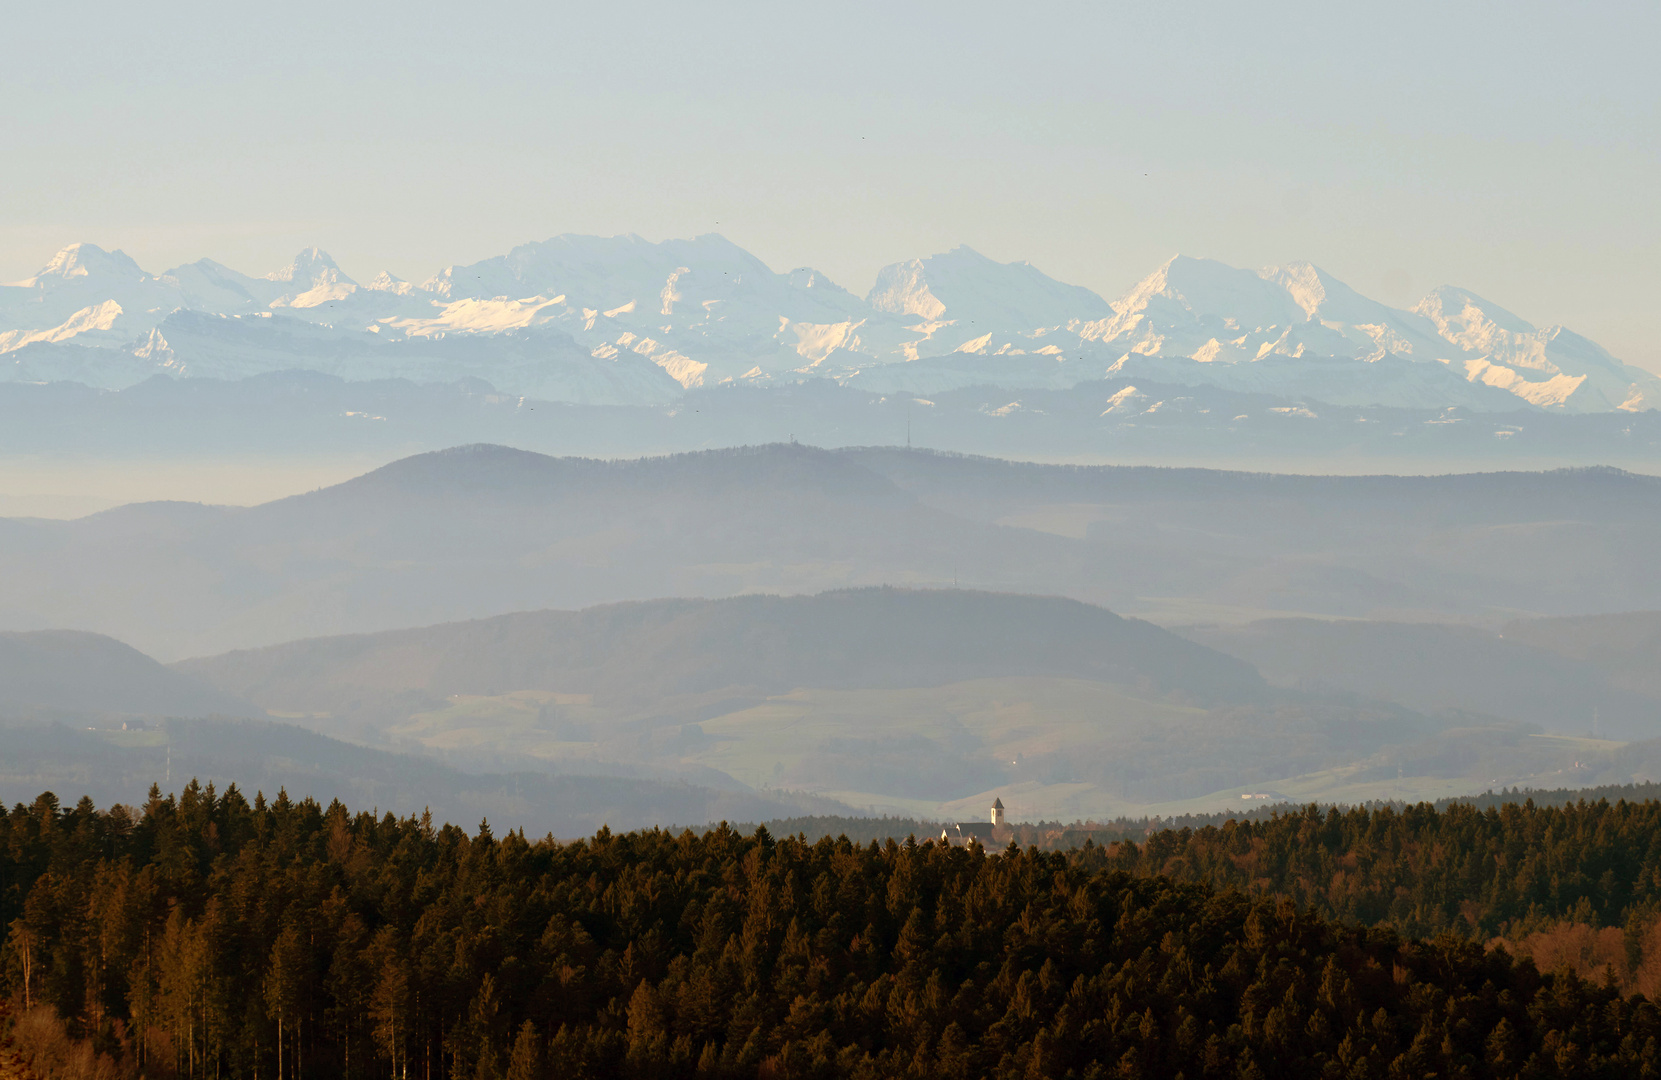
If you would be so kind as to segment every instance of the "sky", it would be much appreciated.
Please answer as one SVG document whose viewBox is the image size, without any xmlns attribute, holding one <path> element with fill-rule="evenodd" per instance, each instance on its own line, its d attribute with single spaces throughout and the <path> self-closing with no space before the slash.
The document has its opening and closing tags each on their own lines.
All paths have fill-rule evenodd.
<svg viewBox="0 0 1661 1080">
<path fill-rule="evenodd" d="M 1565 323 L 1630 361 L 1661 371 L 1661 337 L 1652 326 L 1661 290 L 1661 4 L 1212 3 L 552 4 L 315 3 L 251 6 L 63 1 L 8 10 L 6 61 L 0 68 L 0 281 L 24 278 L 77 239 L 124 250 L 153 272 L 206 256 L 253 274 L 282 267 L 301 246 L 320 245 L 361 281 L 384 269 L 413 280 L 563 232 L 671 237 L 720 232 L 780 270 L 809 265 L 863 294 L 882 265 L 967 244 L 1000 261 L 1027 260 L 1054 277 L 1115 297 L 1178 251 L 1250 267 L 1307 258 L 1376 299 L 1407 307 L 1439 283 L 1459 284 L 1540 325 Z"/>
</svg>

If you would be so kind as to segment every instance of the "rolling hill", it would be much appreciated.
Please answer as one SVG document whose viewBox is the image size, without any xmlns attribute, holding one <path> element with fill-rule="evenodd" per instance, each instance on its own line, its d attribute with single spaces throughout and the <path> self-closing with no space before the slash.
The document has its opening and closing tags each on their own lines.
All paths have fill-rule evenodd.
<svg viewBox="0 0 1661 1080">
<path fill-rule="evenodd" d="M 87 796 L 99 803 L 141 806 L 152 783 L 171 793 L 193 780 L 225 790 L 233 782 L 251 799 L 257 791 L 272 799 L 282 789 L 295 799 L 312 797 L 326 805 L 335 799 L 400 815 L 419 815 L 428 808 L 437 820 L 476 822 L 487 818 L 500 831 L 523 828 L 534 836 L 550 832 L 561 837 L 583 835 L 606 825 L 618 829 L 847 811 L 836 802 L 804 796 L 749 792 L 734 784 L 699 785 L 669 778 L 608 775 L 551 775 L 543 769 L 470 774 L 425 756 L 351 744 L 288 724 L 263 720 L 162 720 L 135 732 L 77 725 L 0 721 L 0 802 L 30 801 L 47 789 L 67 798 Z"/>
<path fill-rule="evenodd" d="M 102 635 L 78 631 L 50 630 L 30 632 L 0 632 L 0 716 L 63 713 L 157 716 L 247 715 L 259 712 L 246 701 L 195 678 L 166 667 L 128 645 Z"/>
<path fill-rule="evenodd" d="M 1217 809 L 1252 799 L 1348 801 L 1377 798 L 1435 798 L 1499 787 L 1651 779 L 1659 705 L 1586 661 L 1471 627 L 1287 619 L 1187 631 L 1206 645 L 1068 598 L 885 587 L 819 594 L 627 602 L 574 611 L 532 611 L 410 629 L 303 640 L 161 666 L 109 638 L 63 632 L 5 636 L 1 751 L 19 788 L 74 781 L 132 787 L 148 769 L 269 787 L 287 777 L 380 802 L 421 797 L 499 808 L 509 822 L 568 820 L 582 801 L 620 821 L 693 821 L 688 806 L 754 816 L 799 810 L 899 812 L 921 818 L 976 816 L 997 796 L 1020 818 L 1073 819 Z M 111 731 L 113 718 L 262 712 L 319 736 L 350 740 L 352 751 L 281 748 L 302 734 L 294 727 L 185 725 L 153 720 L 136 732 Z M 1576 622 L 1563 650 L 1610 636 Z M 460 773 L 398 783 L 441 765 Z M 374 756 L 416 753 L 402 764 Z"/>
<path fill-rule="evenodd" d="M 1467 711 L 1533 724 L 1551 732 L 1624 740 L 1647 740 L 1661 737 L 1661 681 L 1654 675 L 1661 663 L 1661 613 L 1638 612 L 1577 617 L 1513 620 L 1496 629 L 1457 625 L 1355 620 L 1273 619 L 1240 626 L 1197 626 L 1183 630 L 1187 637 L 1252 663 L 1272 684 L 1318 691 L 1343 691 L 1430 712 Z"/>
<path fill-rule="evenodd" d="M 1602 673 L 1612 686 L 1661 702 L 1661 611 L 1641 611 L 1512 621 L 1501 630 L 1506 638 L 1590 667 Z"/>
<path fill-rule="evenodd" d="M 1054 594 L 1175 625 L 1303 615 L 1502 622 L 1521 616 L 1602 613 L 1661 606 L 1661 581 L 1647 570 L 1661 536 L 1661 480 L 1604 469 L 1418 477 L 1302 477 L 1186 469 L 1038 465 L 897 449 L 826 451 L 793 444 L 619 461 L 556 458 L 495 446 L 470 446 L 406 458 L 335 487 L 249 508 L 162 503 L 128 505 L 74 521 L 0 520 L 0 630 L 74 628 L 108 634 L 164 660 L 315 637 L 652 598 L 810 593 L 878 585 Z"/>
<path fill-rule="evenodd" d="M 979 815 L 995 796 L 1021 817 L 1077 818 L 1239 804 L 1242 793 L 1277 798 L 1433 797 L 1560 772 L 1582 744 L 1538 739 L 1524 725 L 1489 716 L 1438 717 L 1349 695 L 1270 690 L 1250 666 L 1144 622 L 1065 599 L 962 591 L 879 588 L 790 597 L 767 596 L 626 603 L 575 611 L 528 612 L 414 629 L 300 641 L 179 662 L 176 669 L 311 728 L 384 746 L 413 746 L 474 769 L 536 768 L 594 772 L 625 767 L 738 782 L 750 789 L 805 791 L 863 809 L 924 817 Z"/>
<path fill-rule="evenodd" d="M 1158 627 L 1072 600 L 963 591 L 878 588 L 789 597 L 754 595 L 713 601 L 670 600 L 609 605 L 578 611 L 541 611 L 369 635 L 316 639 L 180 662 L 174 670 L 277 711 L 350 712 L 356 703 L 415 690 L 441 697 L 490 694 L 494 688 L 584 695 L 601 704 L 648 710 L 661 701 L 715 693 L 759 698 L 807 687 L 837 690 L 931 687 L 977 678 L 1042 677 L 1085 679 L 1143 688 L 1148 693 L 1204 704 L 1253 702 L 1262 698 L 1262 680 L 1249 665 L 1184 640 Z"/>
</svg>

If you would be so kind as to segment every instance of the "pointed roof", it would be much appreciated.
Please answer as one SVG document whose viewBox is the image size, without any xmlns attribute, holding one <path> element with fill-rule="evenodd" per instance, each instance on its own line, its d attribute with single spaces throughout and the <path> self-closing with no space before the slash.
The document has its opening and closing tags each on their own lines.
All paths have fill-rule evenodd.
<svg viewBox="0 0 1661 1080">
<path fill-rule="evenodd" d="M 1004 806 L 1001 801 L 1001 798 L 995 798 L 992 808 L 995 809 L 1004 809 Z"/>
</svg>

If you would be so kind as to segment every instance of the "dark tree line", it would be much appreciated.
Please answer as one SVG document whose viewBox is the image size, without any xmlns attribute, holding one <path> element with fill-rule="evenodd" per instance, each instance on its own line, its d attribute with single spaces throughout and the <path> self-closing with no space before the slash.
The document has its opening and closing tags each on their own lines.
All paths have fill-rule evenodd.
<svg viewBox="0 0 1661 1080">
<path fill-rule="evenodd" d="M 1255 820 L 1228 821 L 1220 826 L 1156 830 L 1137 843 L 1106 843 L 1109 867 L 1141 875 L 1159 875 L 1267 896 L 1284 896 L 1331 920 L 1394 928 L 1415 938 L 1451 933 L 1480 939 L 1522 933 L 1564 918 L 1593 926 L 1635 926 L 1653 922 L 1661 912 L 1661 801 L 1598 801 L 1539 807 L 1531 801 L 1479 808 L 1457 803 L 1439 810 L 1427 804 L 1397 808 L 1338 810 L 1312 807 Z"/>
<path fill-rule="evenodd" d="M 30 1016 L 47 1009 L 152 1077 L 533 1080 L 545 1077 L 1635 1077 L 1661 1076 L 1661 1011 L 1609 984 L 1548 972 L 1467 939 L 1408 940 L 1393 929 L 1334 922 L 1293 902 L 1146 873 L 1138 859 L 1174 861 L 1197 841 L 1154 837 L 1147 852 L 1091 847 L 1065 853 L 783 838 L 732 831 L 608 833 L 570 844 L 349 811 L 342 805 L 256 799 L 190 786 L 180 795 L 101 813 L 87 800 L 66 811 L 48 794 L 0 821 L 0 903 L 9 997 Z M 1352 851 L 1402 861 L 1396 815 L 1370 821 L 1307 814 L 1308 843 L 1336 847 L 1353 824 Z M 1214 862 L 1194 859 L 1185 877 L 1237 856 L 1294 865 L 1297 857 L 1238 829 L 1216 830 Z M 1565 836 L 1521 811 L 1501 838 L 1506 859 L 1530 860 L 1533 842 L 1557 853 Z M 1440 842 L 1483 840 L 1485 827 L 1458 817 Z M 1344 853 L 1307 871 L 1353 869 Z"/>
</svg>

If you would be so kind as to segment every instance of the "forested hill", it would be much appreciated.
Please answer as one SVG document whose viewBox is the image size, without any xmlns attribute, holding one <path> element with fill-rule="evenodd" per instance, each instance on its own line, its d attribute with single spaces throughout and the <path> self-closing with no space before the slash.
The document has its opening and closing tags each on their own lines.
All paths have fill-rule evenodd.
<svg viewBox="0 0 1661 1080">
<path fill-rule="evenodd" d="M 315 1078 L 770 1077 L 994 1077 L 1658 1076 L 1661 1011 L 1642 998 L 1451 938 L 1415 943 L 1390 930 L 1332 923 L 1293 904 L 1113 869 L 1113 854 L 1093 846 L 1065 854 L 796 839 L 733 832 L 601 834 L 570 845 L 349 812 L 344 806 L 257 800 L 190 786 L 178 799 L 154 796 L 140 813 L 82 803 L 65 812 L 50 795 L 8 814 L 0 839 L 0 915 L 9 925 L 4 969 L 10 995 L 33 1017 L 62 1014 L 64 1039 L 88 1032 L 113 1055 L 107 1075 Z M 1505 838 L 1519 856 L 1540 836 L 1523 829 Z"/>
<path fill-rule="evenodd" d="M 1301 908 L 1338 921 L 1391 928 L 1415 938 L 1451 934 L 1480 941 L 1501 937 L 1518 940 L 1568 923 L 1595 931 L 1614 928 L 1622 939 L 1622 974 L 1633 979 L 1643 952 L 1655 952 L 1654 982 L 1643 981 L 1646 991 L 1661 991 L 1661 791 L 1660 783 L 1593 789 L 1495 793 L 1436 805 L 1276 808 L 1169 819 L 1123 819 L 1103 824 L 1017 823 L 1009 829 L 1014 842 L 1081 856 L 1085 845 L 1099 849 L 1092 857 L 1110 869 L 1237 890 L 1262 898 L 1289 897 Z M 939 827 L 912 820 L 801 817 L 767 822 L 776 831 L 837 832 L 869 837 L 927 836 Z"/>
<path fill-rule="evenodd" d="M 117 640 L 98 634 L 68 630 L 45 630 L 30 632 L 0 632 L 0 715 L 16 715 L 34 710 L 99 715 L 253 715 L 259 711 L 246 702 L 164 666 Z"/>
<path fill-rule="evenodd" d="M 1109 843 L 1101 849 L 1107 866 L 1144 876 L 1164 876 L 1267 896 L 1285 896 L 1324 917 L 1370 925 L 1387 925 L 1417 937 L 1449 933 L 1485 940 L 1496 935 L 1518 936 L 1551 921 L 1569 918 L 1588 925 L 1641 929 L 1661 912 L 1661 802 L 1598 801 L 1551 806 L 1512 802 L 1481 809 L 1459 802 L 1440 811 L 1426 804 L 1401 808 L 1337 810 L 1311 807 L 1258 820 L 1230 820 L 1220 826 L 1155 830 L 1138 842 Z M 1081 843 L 1092 839 L 1085 829 L 1068 838 Z"/>
<path fill-rule="evenodd" d="M 312 639 L 181 662 L 175 669 L 272 709 L 347 712 L 361 700 L 420 691 L 437 695 L 494 693 L 499 689 L 535 688 L 590 694 L 603 701 L 648 701 L 713 691 L 783 693 L 802 687 L 852 688 L 933 686 L 968 679 L 1013 675 L 1073 677 L 1128 684 L 1205 703 L 1255 701 L 1265 694 L 1262 679 L 1249 664 L 1186 640 L 1156 626 L 1073 600 L 965 590 L 883 588 L 836 590 L 811 596 L 750 595 L 716 600 L 673 599 L 605 605 L 580 611 L 539 611 L 365 635 Z"/>
</svg>

